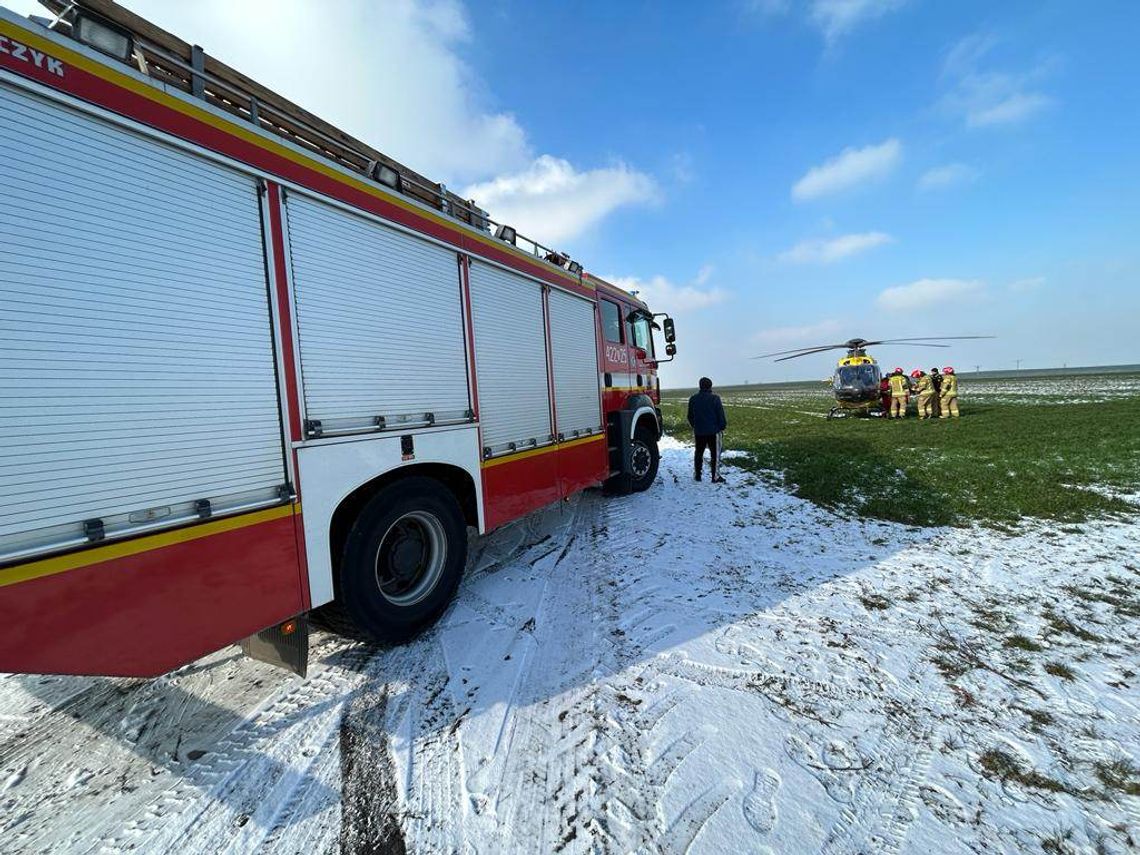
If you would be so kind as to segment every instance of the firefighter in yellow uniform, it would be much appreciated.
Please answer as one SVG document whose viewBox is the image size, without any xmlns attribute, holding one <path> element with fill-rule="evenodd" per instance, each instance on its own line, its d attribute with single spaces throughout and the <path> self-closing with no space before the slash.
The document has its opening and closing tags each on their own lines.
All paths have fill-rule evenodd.
<svg viewBox="0 0 1140 855">
<path fill-rule="evenodd" d="M 932 417 L 933 411 L 934 386 L 931 377 L 920 369 L 916 369 L 910 373 L 915 382 L 914 390 L 917 396 L 917 411 L 919 420 Z"/>
<path fill-rule="evenodd" d="M 891 418 L 904 418 L 906 413 L 909 385 L 901 367 L 897 367 L 888 379 L 891 395 Z"/>
<path fill-rule="evenodd" d="M 943 378 L 940 393 L 941 418 L 945 419 L 951 416 L 959 418 L 958 395 L 958 382 L 953 367 L 948 366 L 943 369 Z"/>
</svg>

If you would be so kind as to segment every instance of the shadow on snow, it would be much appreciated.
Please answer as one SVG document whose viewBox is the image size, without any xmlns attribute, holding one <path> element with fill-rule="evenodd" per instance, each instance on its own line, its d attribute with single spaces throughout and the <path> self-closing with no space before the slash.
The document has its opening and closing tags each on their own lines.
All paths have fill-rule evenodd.
<svg viewBox="0 0 1140 855">
<path fill-rule="evenodd" d="M 591 490 L 573 501 L 537 513 L 472 542 L 465 579 L 453 604 L 437 626 L 401 647 L 347 646 L 318 658 L 321 673 L 348 671 L 360 677 L 347 688 L 299 706 L 265 729 L 250 728 L 248 711 L 226 707 L 197 685 L 248 680 L 261 697 L 302 684 L 297 678 L 230 655 L 216 655 L 155 680 L 17 677 L 25 689 L 55 708 L 47 716 L 60 724 L 70 719 L 125 747 L 150 764 L 196 786 L 235 815 L 287 827 L 306 819 L 316 805 L 342 804 L 342 849 L 378 844 L 402 847 L 395 815 L 396 787 L 388 745 L 395 732 L 426 739 L 490 712 L 505 722 L 508 710 L 542 702 L 613 675 L 694 638 L 775 609 L 789 597 L 877 563 L 923 537 L 917 529 L 908 534 L 887 523 L 838 515 L 759 484 L 740 486 L 759 477 L 731 465 L 725 468 L 732 485 L 693 484 L 689 448 L 667 449 L 658 481 L 647 493 L 613 499 Z M 276 759 L 261 756 L 256 744 L 288 727 L 298 727 L 340 705 L 339 742 L 342 794 L 306 771 L 294 785 L 309 793 L 286 818 L 268 810 L 250 816 L 249 794 L 220 782 L 207 761 L 215 743 L 245 729 L 233 750 L 259 761 L 262 780 L 298 774 Z M 810 477 L 826 490 L 829 469 L 834 483 L 851 438 L 820 447 L 792 449 L 807 468 L 787 472 L 788 485 Z M 60 702 L 68 680 L 81 681 L 85 687 Z M 125 733 L 123 721 L 142 716 L 137 732 Z M 799 519 L 793 544 L 788 538 L 787 521 Z"/>
</svg>

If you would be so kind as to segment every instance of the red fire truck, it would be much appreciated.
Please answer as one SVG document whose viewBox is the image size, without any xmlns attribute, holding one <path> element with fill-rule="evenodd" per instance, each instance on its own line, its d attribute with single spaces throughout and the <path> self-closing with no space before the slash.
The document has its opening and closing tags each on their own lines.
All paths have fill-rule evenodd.
<svg viewBox="0 0 1140 855">
<path fill-rule="evenodd" d="M 305 669 L 308 615 L 317 610 L 327 625 L 377 639 L 402 640 L 436 619 L 447 606 L 465 566 L 468 526 L 484 532 L 602 482 L 619 493 L 646 489 L 655 479 L 660 425 L 655 328 L 675 354 L 673 324 L 634 296 L 582 271 L 581 264 L 490 219 L 487 213 L 109 0 L 43 0 L 52 17 L 22 19 L 0 8 L 0 604 L 0 671 L 149 676 L 243 639 L 248 652 Z"/>
</svg>

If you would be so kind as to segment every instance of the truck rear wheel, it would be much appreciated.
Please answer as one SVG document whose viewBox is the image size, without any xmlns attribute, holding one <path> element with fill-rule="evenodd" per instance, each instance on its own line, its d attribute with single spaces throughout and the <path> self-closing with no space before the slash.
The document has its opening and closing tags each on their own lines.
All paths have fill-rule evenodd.
<svg viewBox="0 0 1140 855">
<path fill-rule="evenodd" d="M 337 632 L 394 643 L 408 639 L 435 621 L 447 607 L 460 581 L 466 563 L 467 543 L 465 523 L 459 505 L 450 491 L 430 478 L 412 477 L 385 487 L 364 506 L 346 540 L 339 572 L 339 594 L 336 602 L 322 611 L 323 621 Z"/>
<path fill-rule="evenodd" d="M 641 492 L 647 490 L 652 484 L 658 472 L 660 459 L 657 441 L 651 432 L 646 430 L 638 430 L 631 444 L 630 454 L 631 486 L 633 492 Z"/>
</svg>

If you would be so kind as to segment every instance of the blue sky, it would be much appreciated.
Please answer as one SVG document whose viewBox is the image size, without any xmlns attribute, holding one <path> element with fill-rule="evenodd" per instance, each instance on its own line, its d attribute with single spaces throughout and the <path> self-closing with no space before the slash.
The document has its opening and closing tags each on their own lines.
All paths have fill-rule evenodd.
<svg viewBox="0 0 1140 855">
<path fill-rule="evenodd" d="M 1140 3 L 996 2 L 913 0 L 731 0 L 721 3 L 411 2 L 170 2 L 127 0 L 126 4 L 425 173 L 471 193 L 501 219 L 580 258 L 589 270 L 635 288 L 678 321 L 680 356 L 663 374 L 667 386 L 708 374 L 721 383 L 824 376 L 834 363 L 827 355 L 779 365 L 748 359 L 759 352 L 861 337 L 994 334 L 995 341 L 959 344 L 946 351 L 883 348 L 878 354 L 889 365 L 939 364 L 992 368 L 1137 362 L 1140 295 L 1140 51 Z M 0 0 L 26 13 L 27 0 Z"/>
</svg>

